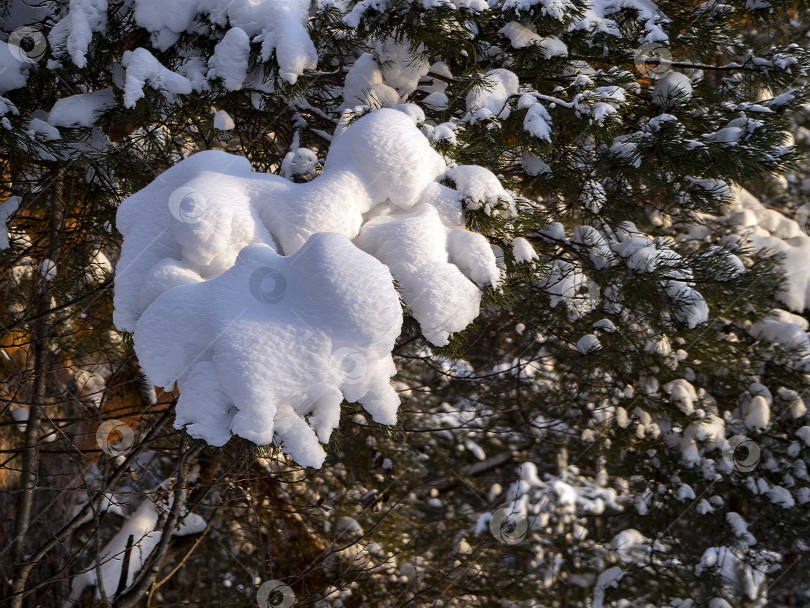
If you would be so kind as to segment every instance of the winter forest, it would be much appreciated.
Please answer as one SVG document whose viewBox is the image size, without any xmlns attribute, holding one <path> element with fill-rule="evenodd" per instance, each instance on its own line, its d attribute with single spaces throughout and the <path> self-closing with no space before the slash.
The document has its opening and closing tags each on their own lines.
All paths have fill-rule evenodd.
<svg viewBox="0 0 810 608">
<path fill-rule="evenodd" d="M 0 0 L 0 606 L 12 608 L 312 607 L 677 608 L 810 608 L 810 2 L 787 0 Z"/>
</svg>

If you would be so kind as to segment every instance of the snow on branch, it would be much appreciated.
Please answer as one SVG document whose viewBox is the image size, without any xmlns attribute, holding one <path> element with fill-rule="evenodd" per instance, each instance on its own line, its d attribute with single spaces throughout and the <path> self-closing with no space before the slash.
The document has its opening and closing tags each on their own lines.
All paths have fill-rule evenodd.
<svg viewBox="0 0 810 608">
<path fill-rule="evenodd" d="M 462 201 L 467 201 L 472 179 L 484 200 L 506 195 L 496 177 L 483 168 L 454 169 L 455 190 L 442 184 L 449 168 L 404 110 L 380 109 L 356 121 L 333 141 L 321 177 L 299 185 L 274 175 L 253 173 L 247 159 L 213 151 L 196 154 L 175 166 L 123 203 L 118 212 L 118 227 L 125 237 L 116 277 L 115 322 L 119 329 L 134 332 L 135 350 L 150 381 L 170 390 L 176 381 L 180 390 L 176 426 L 213 445 L 223 445 L 234 434 L 264 445 L 275 441 L 301 465 L 320 467 L 326 457 L 321 445 L 338 425 L 341 401 L 359 402 L 379 424 L 395 424 L 399 400 L 389 381 L 396 372 L 391 353 L 403 323 L 400 296 L 430 342 L 440 346 L 478 317 L 483 286 L 496 284 L 500 277 L 493 250 L 483 236 L 465 230 Z"/>
</svg>

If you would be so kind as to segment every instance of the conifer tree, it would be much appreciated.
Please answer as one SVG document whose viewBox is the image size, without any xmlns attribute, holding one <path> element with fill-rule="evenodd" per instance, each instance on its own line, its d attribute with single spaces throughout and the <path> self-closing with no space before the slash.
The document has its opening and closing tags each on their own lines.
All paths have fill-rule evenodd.
<svg viewBox="0 0 810 608">
<path fill-rule="evenodd" d="M 209 605 L 428 606 L 810 606 L 807 580 L 810 430 L 806 420 L 810 238 L 807 228 L 807 3 L 775 0 L 728 4 L 636 0 L 266 1 L 183 0 L 170 7 L 152 0 L 7 1 L 0 26 L 0 209 L 9 231 L 4 250 L 2 459 L 3 600 L 11 605 Z M 186 372 L 207 354 L 194 351 L 157 393 L 153 387 L 197 318 L 218 307 L 213 287 L 238 271 L 237 254 L 261 241 L 289 260 L 306 260 L 301 233 L 327 258 L 364 270 L 357 284 L 372 285 L 374 260 L 394 273 L 386 292 L 405 321 L 392 348 L 400 403 L 394 425 L 340 377 L 340 423 L 301 448 L 297 433 L 318 425 L 319 404 L 303 414 L 294 434 L 270 413 L 271 442 L 255 440 L 250 425 L 214 424 L 205 399 L 233 387 L 203 365 L 192 382 Z M 241 225 L 235 211 L 206 234 L 176 196 L 200 158 L 216 159 L 205 166 L 218 210 L 253 209 Z M 345 247 L 299 220 L 305 212 L 349 200 L 362 190 L 370 199 Z M 332 341 L 350 322 L 334 316 L 343 292 L 328 271 L 315 301 Z M 458 203 L 464 207 L 455 245 L 419 249 L 423 226 L 450 228 Z M 160 281 L 131 286 L 125 272 L 145 256 L 171 260 Z M 468 283 L 418 269 L 416 250 L 435 255 Z M 363 370 L 388 354 L 375 343 L 348 342 Z M 433 170 L 411 202 L 390 175 L 420 176 Z M 349 292 L 385 317 L 392 309 L 376 289 Z M 424 210 L 430 187 L 434 222 L 406 224 L 405 206 Z M 316 340 L 290 340 L 274 356 L 293 360 Z M 357 178 L 348 189 L 320 187 L 342 171 Z M 287 207 L 288 231 L 281 230 L 265 201 Z M 214 331 L 222 362 L 239 358 Z M 332 266 L 315 257 L 302 280 Z M 146 206 L 173 209 L 164 226 Z M 275 333 L 266 322 L 251 348 Z M 146 321 L 161 329 L 147 348 Z M 386 218 L 403 222 L 400 233 L 386 232 Z M 244 384 L 270 375 L 257 365 Z M 393 233 L 406 244 L 386 255 Z M 237 309 L 221 331 L 240 322 Z"/>
</svg>

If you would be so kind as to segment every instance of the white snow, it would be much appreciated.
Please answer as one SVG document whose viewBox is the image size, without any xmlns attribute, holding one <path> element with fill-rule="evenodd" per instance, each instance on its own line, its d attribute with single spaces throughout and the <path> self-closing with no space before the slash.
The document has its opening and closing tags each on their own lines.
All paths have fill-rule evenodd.
<svg viewBox="0 0 810 608">
<path fill-rule="evenodd" d="M 712 547 L 705 550 L 698 565 L 695 569 L 696 574 L 700 575 L 704 572 L 708 572 L 716 576 L 720 584 L 718 591 L 725 588 L 734 596 L 744 596 L 752 600 L 758 597 L 759 591 L 766 578 L 766 569 L 756 564 L 750 564 L 745 562 L 742 556 L 742 552 L 728 547 Z"/>
<path fill-rule="evenodd" d="M 721 219 L 734 228 L 739 234 L 746 235 L 751 246 L 756 250 L 767 250 L 771 252 L 784 255 L 783 267 L 787 279 L 783 290 L 775 295 L 790 311 L 801 312 L 807 309 L 810 301 L 810 236 L 804 232 L 797 222 L 771 209 L 764 207 L 758 200 L 745 190 L 735 189 L 733 193 L 733 203 L 726 216 Z"/>
<path fill-rule="evenodd" d="M 126 577 L 126 584 L 131 585 L 135 577 L 159 542 L 163 532 L 158 528 L 159 516 L 158 509 L 171 508 L 172 496 L 167 503 L 159 506 L 146 498 L 135 511 L 125 519 L 124 524 L 114 537 L 103 548 L 93 564 L 86 570 L 73 578 L 68 605 L 76 604 L 86 586 L 99 584 L 98 575 L 100 569 L 102 583 L 106 596 L 111 597 L 116 590 L 122 573 L 128 538 L 133 537 L 128 571 Z M 176 535 L 198 534 L 205 529 L 205 521 L 198 515 L 187 512 L 172 533 Z M 100 592 L 96 588 L 96 598 L 100 599 Z"/>
<path fill-rule="evenodd" d="M 669 23 L 669 19 L 657 8 L 656 4 L 648 0 L 595 0 L 587 3 L 583 17 L 575 19 L 573 29 L 587 31 L 593 34 L 603 32 L 618 37 L 622 36 L 618 24 L 609 17 L 613 14 L 626 9 L 637 12 L 639 25 L 643 25 L 643 29 L 646 33 L 638 42 L 659 43 L 669 40 L 663 27 Z M 509 3 L 522 4 L 528 6 L 535 3 L 535 0 L 509 0 Z"/>
<path fill-rule="evenodd" d="M 518 237 L 513 240 L 512 245 L 514 258 L 517 263 L 529 262 L 538 258 L 538 256 L 531 244 L 523 237 Z"/>
<path fill-rule="evenodd" d="M 14 48 L 9 46 L 6 42 L 0 40 L 0 95 L 4 94 L 9 91 L 21 88 L 26 85 L 28 74 L 34 66 L 31 63 L 21 60 L 17 55 Z M 5 114 L 7 100 L 3 100 L 0 104 L 0 115 Z"/>
<path fill-rule="evenodd" d="M 606 193 L 602 184 L 594 180 L 590 180 L 585 182 L 580 198 L 580 202 L 590 211 L 595 214 L 598 214 L 607 201 Z"/>
<path fill-rule="evenodd" d="M 511 46 L 516 49 L 520 49 L 535 46 L 541 48 L 545 58 L 550 58 L 556 56 L 567 56 L 568 52 L 567 47 L 564 43 L 554 36 L 546 37 L 540 36 L 533 30 L 518 22 L 512 21 L 499 30 L 499 34 L 509 39 Z"/>
<path fill-rule="evenodd" d="M 551 117 L 543 105 L 538 102 L 530 106 L 527 111 L 524 121 L 524 128 L 534 137 L 550 142 L 551 140 L 551 125 L 552 121 Z"/>
<path fill-rule="evenodd" d="M 695 500 L 696 496 L 693 489 L 687 484 L 682 484 L 678 489 L 676 497 L 678 501 Z"/>
<path fill-rule="evenodd" d="M 803 417 L 807 411 L 804 401 L 799 394 L 795 391 L 781 386 L 777 391 L 777 394 L 780 399 L 787 404 L 792 417 L 792 418 L 797 419 Z"/>
<path fill-rule="evenodd" d="M 280 175 L 288 179 L 305 176 L 311 177 L 315 176 L 318 160 L 317 155 L 312 150 L 298 146 L 294 151 L 287 152 L 280 168 Z"/>
<path fill-rule="evenodd" d="M 667 289 L 667 295 L 678 305 L 677 309 L 673 311 L 674 318 L 688 327 L 692 329 L 707 321 L 709 317 L 709 309 L 702 295 L 687 283 L 680 281 L 669 281 L 669 285 Z"/>
<path fill-rule="evenodd" d="M 28 124 L 28 133 L 33 136 L 41 136 L 46 141 L 56 141 L 62 138 L 58 130 L 52 125 L 38 118 L 32 118 Z"/>
<path fill-rule="evenodd" d="M 539 7 L 541 13 L 559 21 L 576 9 L 576 5 L 570 0 L 506 0 L 502 3 L 491 0 L 489 6 L 502 8 L 503 11 L 514 11 L 518 13 L 530 11 L 535 6 Z"/>
<path fill-rule="evenodd" d="M 208 77 L 223 76 L 228 90 L 238 90 L 244 85 L 246 73 L 245 53 L 250 38 L 261 45 L 261 61 L 267 61 L 274 55 L 279 67 L 279 76 L 287 82 L 294 83 L 303 72 L 317 68 L 317 52 L 306 28 L 311 3 L 307 0 L 232 0 L 225 2 L 214 0 L 173 0 L 170 7 L 159 0 L 133 0 L 135 23 L 151 33 L 151 45 L 159 51 L 164 51 L 176 43 L 183 32 L 193 31 L 195 27 L 208 21 L 226 30 L 223 39 L 225 46 L 216 50 L 217 59 Z M 70 0 L 68 8 L 49 34 L 49 41 L 57 58 L 67 53 L 78 67 L 86 67 L 93 33 L 106 33 L 107 0 Z M 148 51 L 141 46 L 132 52 Z M 13 87 L 23 86 L 24 82 Z"/>
<path fill-rule="evenodd" d="M 647 552 L 649 544 L 649 540 L 640 532 L 632 528 L 628 528 L 616 534 L 607 545 L 610 550 L 615 552 L 622 563 L 629 564 L 634 562 L 640 554 Z"/>
<path fill-rule="evenodd" d="M 58 57 L 62 48 L 68 53 L 76 66 L 80 68 L 86 67 L 87 63 L 86 57 L 94 32 L 104 33 L 106 26 L 108 5 L 107 0 L 70 0 L 67 15 L 55 25 L 49 35 L 49 42 Z"/>
<path fill-rule="evenodd" d="M 192 93 L 192 83 L 185 77 L 166 68 L 147 50 L 143 48 L 139 48 L 132 51 L 125 51 L 122 63 L 126 70 L 124 93 L 124 107 L 133 108 L 138 100 L 144 97 L 143 89 L 147 84 L 152 88 L 160 91 L 169 99 L 173 99 L 175 95 Z"/>
<path fill-rule="evenodd" d="M 399 400 L 388 381 L 396 372 L 390 355 L 401 324 L 400 298 L 391 279 L 396 279 L 403 301 L 421 326 L 424 336 L 436 345 L 446 345 L 450 334 L 463 329 L 478 316 L 482 286 L 496 284 L 501 276 L 492 248 L 483 236 L 465 230 L 462 200 L 492 201 L 508 195 L 494 175 L 478 167 L 448 168 L 407 114 L 383 108 L 359 119 L 332 142 L 321 176 L 300 185 L 274 175 L 253 173 L 246 159 L 214 151 L 199 153 L 179 163 L 119 207 L 118 228 L 125 236 L 117 269 L 114 319 L 119 330 L 134 331 L 136 352 L 147 375 L 157 385 L 170 389 L 176 380 L 182 393 L 177 406 L 177 425 L 215 445 L 223 445 L 233 433 L 262 444 L 277 442 L 304 466 L 320 466 L 325 456 L 319 442 L 326 442 L 337 424 L 342 400 L 361 403 L 378 423 L 394 424 Z M 456 191 L 439 184 L 446 174 L 456 185 Z"/>
<path fill-rule="evenodd" d="M 229 91 L 233 91 L 241 89 L 247 76 L 250 41 L 246 33 L 240 27 L 232 27 L 225 35 L 221 41 L 217 44 L 213 55 L 208 61 L 209 66 L 208 79 L 221 78 L 224 87 Z"/>
<path fill-rule="evenodd" d="M 756 544 L 756 539 L 748 530 L 748 525 L 742 517 L 741 515 L 735 512 L 726 512 L 726 520 L 735 535 L 743 546 L 752 546 Z"/>
<path fill-rule="evenodd" d="M 436 345 L 448 344 L 449 334 L 462 330 L 478 316 L 481 292 L 478 286 L 495 283 L 499 274 L 489 243 L 482 236 L 459 228 L 449 229 L 443 225 L 438 211 L 432 205 L 420 205 L 417 211 L 377 217 L 366 223 L 356 243 L 388 266 L 399 285 L 405 301 L 420 324 L 424 336 Z"/>
<path fill-rule="evenodd" d="M 429 72 L 429 66 L 423 55 L 425 49 L 420 47 L 411 51 L 407 38 L 400 42 L 393 39 L 388 39 L 376 45 L 376 54 L 381 68 L 381 75 L 385 83 L 392 88 L 403 98 L 409 95 L 415 91 L 421 78 Z"/>
<path fill-rule="evenodd" d="M 598 339 L 594 334 L 586 334 L 577 342 L 576 347 L 581 354 L 587 354 L 602 348 L 601 344 Z"/>
<path fill-rule="evenodd" d="M 688 101 L 691 97 L 693 92 L 689 77 L 682 73 L 673 71 L 655 82 L 651 92 L 651 98 L 656 105 L 666 108 Z"/>
<path fill-rule="evenodd" d="M 384 82 L 381 69 L 371 53 L 364 53 L 354 63 L 345 77 L 342 95 L 344 101 L 340 110 L 350 110 L 356 106 L 383 107 L 390 107 L 400 102 L 400 96 L 395 89 Z"/>
<path fill-rule="evenodd" d="M 60 99 L 55 103 L 48 116 L 48 122 L 57 127 L 92 127 L 103 112 L 115 106 L 116 102 L 114 94 L 111 87 L 103 90 L 90 93 L 83 93 Z"/>
<path fill-rule="evenodd" d="M 694 405 L 698 398 L 694 386 L 684 379 L 677 379 L 668 383 L 663 386 L 664 391 L 669 395 L 671 404 L 676 406 L 686 415 L 691 415 L 694 411 Z"/>
<path fill-rule="evenodd" d="M 135 3 L 134 16 L 137 25 L 152 33 L 152 43 L 159 51 L 165 51 L 178 40 L 180 34 L 191 29 L 197 10 L 197 0 L 172 0 L 171 10 L 167 10 L 165 0 L 139 0 Z"/>
<path fill-rule="evenodd" d="M 684 432 L 680 442 L 680 446 L 683 460 L 688 464 L 693 465 L 700 461 L 701 449 L 697 443 L 705 444 L 706 449 L 722 449 L 726 438 L 725 429 L 725 421 L 717 415 L 709 414 L 703 418 L 690 423 Z"/>
<path fill-rule="evenodd" d="M 507 118 L 510 112 L 507 103 L 508 97 L 518 94 L 519 82 L 517 76 L 509 70 L 499 68 L 483 73 L 485 85 L 474 89 L 466 97 L 466 105 L 471 122 L 488 119 L 492 117 Z"/>
<path fill-rule="evenodd" d="M 552 240 L 562 241 L 566 241 L 565 229 L 563 225 L 559 222 L 553 222 L 545 229 L 540 232 Z"/>
<path fill-rule="evenodd" d="M 552 265 L 550 276 L 539 281 L 539 287 L 545 290 L 550 296 L 550 304 L 553 308 L 564 302 L 572 321 L 595 309 L 599 303 L 599 290 L 598 285 L 588 279 L 580 269 L 569 263 L 561 260 L 557 260 Z"/>
<path fill-rule="evenodd" d="M 213 127 L 218 130 L 225 131 L 231 130 L 235 128 L 235 124 L 231 116 L 227 112 L 223 110 L 218 110 L 214 116 L 213 123 Z"/>
<path fill-rule="evenodd" d="M 632 161 L 634 167 L 638 169 L 641 165 L 641 157 L 637 145 L 631 142 L 625 140 L 632 136 L 627 135 L 616 137 L 610 148 L 610 152 L 619 159 L 628 161 Z"/>
<path fill-rule="evenodd" d="M 449 105 L 449 97 L 445 93 L 439 92 L 432 92 L 423 99 L 422 103 L 427 106 L 439 110 L 445 110 Z"/>
<path fill-rule="evenodd" d="M 401 325 L 398 297 L 386 268 L 342 236 L 325 233 L 314 235 L 294 256 L 280 257 L 268 245 L 256 244 L 242 250 L 233 267 L 219 276 L 201 283 L 175 287 L 157 298 L 142 315 L 135 330 L 135 348 L 144 371 L 156 385 L 170 389 L 176 380 L 182 393 L 177 405 L 177 426 L 186 425 L 189 433 L 214 445 L 223 445 L 233 433 L 260 444 L 278 443 L 302 465 L 319 467 L 326 456 L 317 440 L 326 442 L 338 422 L 342 398 L 360 402 L 378 423 L 394 424 L 399 400 L 388 381 L 395 371 L 390 352 Z"/>
<path fill-rule="evenodd" d="M 446 142 L 451 145 L 457 145 L 456 131 L 457 125 L 451 122 L 447 122 L 434 126 L 436 127 L 426 124 L 422 126 L 422 131 L 433 145 L 439 142 Z"/>
<path fill-rule="evenodd" d="M 743 412 L 744 422 L 747 428 L 761 432 L 767 428 L 770 418 L 770 409 L 768 401 L 762 395 L 755 395 L 743 405 Z"/>
<path fill-rule="evenodd" d="M 598 578 L 594 589 L 593 600 L 593 608 L 604 608 L 605 591 L 611 587 L 617 587 L 619 582 L 625 573 L 620 566 L 614 566 L 602 572 Z"/>
<path fill-rule="evenodd" d="M 801 317 L 777 309 L 772 311 L 749 329 L 749 333 L 757 339 L 767 341 L 781 346 L 788 350 L 795 350 L 799 356 L 805 359 L 810 358 L 810 338 L 806 331 L 807 327 L 806 320 Z M 804 322 L 797 324 L 793 319 L 798 319 Z"/>
<path fill-rule="evenodd" d="M 305 70 L 314 70 L 317 66 L 317 51 L 307 32 L 306 25 L 309 18 L 310 0 L 288 0 L 281 2 L 270 0 L 244 0 L 234 6 L 228 5 L 231 21 L 235 25 L 240 25 L 247 31 L 248 27 L 264 20 L 263 33 L 256 41 L 262 40 L 262 59 L 267 60 L 274 51 L 280 67 L 279 74 L 282 79 L 293 85 Z"/>
<path fill-rule="evenodd" d="M 771 502 L 785 509 L 790 509 L 795 506 L 795 501 L 788 489 L 781 486 L 774 485 L 769 487 L 765 492 Z"/>
<path fill-rule="evenodd" d="M 613 252 L 605 235 L 591 226 L 587 226 L 583 225 L 576 228 L 572 236 L 572 242 L 585 246 L 588 250 L 589 258 L 597 269 L 601 269 L 615 265 L 617 261 L 616 257 Z"/>
<path fill-rule="evenodd" d="M 14 196 L 9 198 L 0 205 L 0 223 L 2 224 L 2 228 L 0 228 L 0 250 L 4 250 L 9 248 L 8 222 L 11 217 L 18 209 L 21 201 L 20 197 Z"/>
<path fill-rule="evenodd" d="M 512 195 L 502 187 L 497 177 L 488 170 L 479 166 L 467 166 L 461 165 L 447 170 L 444 176 L 454 183 L 455 187 L 461 194 L 462 199 L 467 207 L 474 210 L 482 207 L 486 210 L 491 209 L 500 201 L 514 202 Z"/>
<path fill-rule="evenodd" d="M 608 319 L 605 318 L 598 321 L 593 324 L 593 329 L 598 329 L 604 331 L 608 333 L 614 333 L 617 329 L 614 323 Z"/>
<path fill-rule="evenodd" d="M 50 282 L 56 277 L 57 271 L 57 267 L 55 263 L 50 259 L 47 258 L 43 259 L 38 268 L 39 273 L 43 280 Z"/>
</svg>

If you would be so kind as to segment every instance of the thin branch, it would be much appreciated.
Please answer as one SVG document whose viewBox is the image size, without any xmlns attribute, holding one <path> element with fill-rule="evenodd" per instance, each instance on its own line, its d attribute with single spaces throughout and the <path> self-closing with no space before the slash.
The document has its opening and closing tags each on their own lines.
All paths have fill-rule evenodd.
<svg viewBox="0 0 810 608">
<path fill-rule="evenodd" d="M 120 596 L 114 604 L 115 608 L 134 608 L 139 601 L 147 594 L 162 566 L 174 532 L 185 509 L 188 492 L 187 483 L 187 477 L 190 461 L 203 449 L 201 444 L 188 450 L 181 455 L 178 465 L 178 471 L 171 509 L 165 522 L 159 542 L 148 558 L 147 563 L 138 576 L 129 591 Z"/>
<path fill-rule="evenodd" d="M 133 547 L 134 535 L 130 534 L 128 537 L 122 562 L 122 568 L 117 587 L 114 593 L 114 597 L 119 596 L 126 589 L 127 583 L 132 550 Z"/>
<path fill-rule="evenodd" d="M 24 562 L 21 566 L 10 596 L 1 600 L 12 599 L 13 603 L 20 597 L 20 607 L 23 598 L 35 590 L 45 585 L 47 581 L 26 590 L 25 585 L 27 578 L 34 566 L 38 563 L 55 547 L 63 542 L 70 534 L 84 522 L 85 518 L 116 484 L 127 471 L 138 456 L 143 448 L 159 431 L 167 423 L 174 407 L 169 407 L 163 413 L 160 419 L 150 429 L 146 436 L 126 457 L 125 461 L 118 467 L 107 481 L 78 513 Z"/>
<path fill-rule="evenodd" d="M 147 606 L 152 606 L 152 598 L 154 594 L 158 589 L 172 578 L 184 565 L 189 558 L 209 532 L 216 516 L 216 512 L 215 514 L 208 523 L 205 529 L 195 541 L 192 546 L 175 567 L 162 579 L 154 584 L 150 590 L 147 602 Z"/>
</svg>

